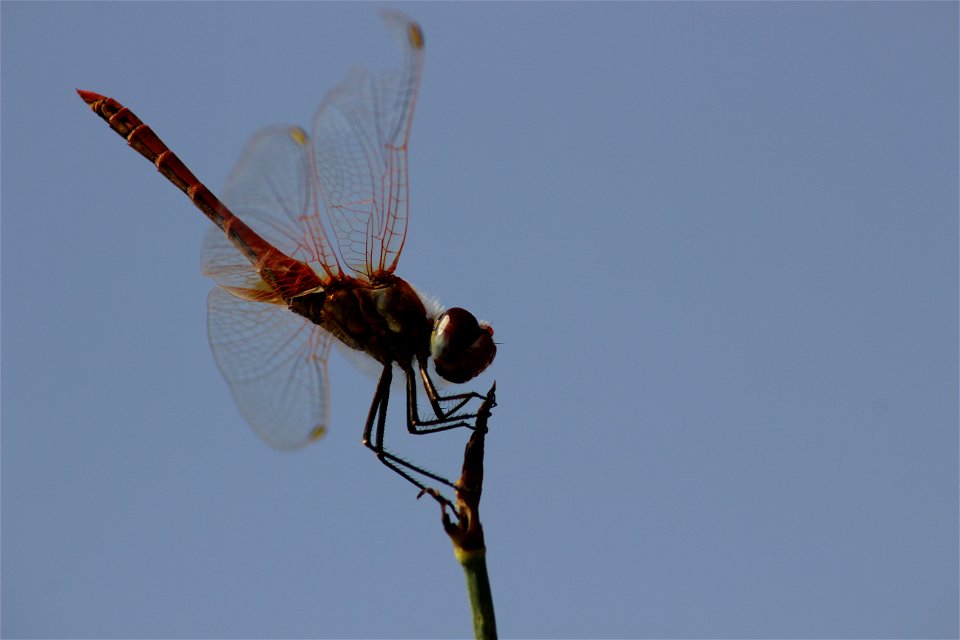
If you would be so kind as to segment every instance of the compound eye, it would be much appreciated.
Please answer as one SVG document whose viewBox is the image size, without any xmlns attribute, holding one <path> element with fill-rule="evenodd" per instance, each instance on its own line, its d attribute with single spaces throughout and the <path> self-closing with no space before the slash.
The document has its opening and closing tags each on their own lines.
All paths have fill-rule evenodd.
<svg viewBox="0 0 960 640">
<path fill-rule="evenodd" d="M 496 346 L 493 341 L 493 328 L 485 323 L 479 323 L 471 313 L 461 308 L 451 308 L 438 317 L 431 335 L 431 352 L 438 374 L 449 382 L 463 383 L 477 376 L 491 364 L 496 354 Z"/>
</svg>

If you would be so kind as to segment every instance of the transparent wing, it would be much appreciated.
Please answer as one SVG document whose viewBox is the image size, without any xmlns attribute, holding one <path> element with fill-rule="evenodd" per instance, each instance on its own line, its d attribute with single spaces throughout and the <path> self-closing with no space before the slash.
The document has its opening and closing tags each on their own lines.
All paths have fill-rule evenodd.
<svg viewBox="0 0 960 640">
<path fill-rule="evenodd" d="M 393 272 L 405 241 L 408 215 L 407 147 L 424 60 L 424 41 L 420 26 L 397 13 L 384 13 L 387 23 L 400 37 L 405 49 L 405 61 L 401 69 L 374 74 L 361 70 L 353 72 L 345 82 L 331 92 L 320 106 L 313 123 L 313 149 L 317 182 L 328 213 L 341 258 L 346 267 L 360 275 L 370 276 L 379 271 Z"/>
<path fill-rule="evenodd" d="M 326 370 L 332 335 L 281 305 L 254 302 L 231 294 L 217 286 L 210 293 L 208 299 L 208 335 L 216 361 L 242 414 L 257 434 L 275 449 L 287 450 L 299 448 L 322 436 L 328 427 L 328 394 Z"/>
<path fill-rule="evenodd" d="M 252 138 L 229 177 L 222 200 L 239 218 L 279 251 L 293 258 L 307 263 L 326 281 L 340 273 L 340 268 L 321 223 L 311 165 L 307 135 L 301 128 L 271 127 L 262 130 Z M 221 230 L 213 227 L 207 234 L 202 253 L 203 272 L 233 292 L 238 288 L 269 289 L 260 279 L 252 265 L 227 239 Z"/>
<path fill-rule="evenodd" d="M 282 302 L 280 294 L 263 281 L 254 267 L 229 241 L 224 233 L 218 227 L 211 227 L 206 233 L 201 253 L 202 270 L 203 274 L 214 279 L 221 287 L 235 295 L 250 300 L 278 303 Z"/>
</svg>

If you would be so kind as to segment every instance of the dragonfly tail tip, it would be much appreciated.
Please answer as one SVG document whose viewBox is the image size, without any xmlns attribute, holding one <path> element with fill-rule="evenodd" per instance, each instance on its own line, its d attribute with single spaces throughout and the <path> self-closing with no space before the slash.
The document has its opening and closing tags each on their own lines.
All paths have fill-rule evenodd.
<svg viewBox="0 0 960 640">
<path fill-rule="evenodd" d="M 81 89 L 76 89 L 76 91 L 81 98 L 88 104 L 92 104 L 97 101 L 103 98 L 103 96 L 94 92 Z"/>
</svg>

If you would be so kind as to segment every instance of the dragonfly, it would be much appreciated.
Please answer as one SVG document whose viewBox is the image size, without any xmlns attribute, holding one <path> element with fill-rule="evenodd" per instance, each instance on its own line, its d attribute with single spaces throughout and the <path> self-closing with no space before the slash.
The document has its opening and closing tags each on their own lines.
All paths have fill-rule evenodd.
<svg viewBox="0 0 960 640">
<path fill-rule="evenodd" d="M 407 432 L 417 435 L 473 426 L 469 402 L 487 397 L 474 391 L 440 394 L 429 368 L 445 381 L 459 385 L 476 377 L 493 362 L 497 350 L 492 327 L 461 307 L 444 309 L 394 273 L 406 239 L 409 206 L 408 145 L 424 61 L 424 36 L 420 25 L 395 12 L 383 16 L 403 44 L 404 60 L 400 68 L 374 73 L 359 69 L 326 95 L 315 116 L 310 133 L 297 126 L 266 127 L 252 138 L 229 177 L 222 200 L 216 197 L 145 123 L 118 101 L 91 91 L 76 90 L 89 107 L 176 186 L 213 222 L 202 248 L 202 271 L 217 282 L 208 297 L 208 336 L 214 357 L 244 418 L 266 443 L 280 450 L 298 449 L 323 436 L 328 428 L 328 357 L 334 341 L 367 356 L 382 368 L 363 430 L 362 442 L 387 467 L 452 509 L 454 505 L 424 484 L 426 478 L 456 488 L 451 481 L 387 451 L 383 440 L 395 365 L 404 376 Z M 417 395 L 421 384 L 433 413 L 421 418 Z"/>
</svg>

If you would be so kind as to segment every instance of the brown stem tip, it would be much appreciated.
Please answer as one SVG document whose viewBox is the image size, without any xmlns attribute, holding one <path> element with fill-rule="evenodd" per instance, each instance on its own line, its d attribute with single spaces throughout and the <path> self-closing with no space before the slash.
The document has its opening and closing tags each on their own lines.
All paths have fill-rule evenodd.
<svg viewBox="0 0 960 640">
<path fill-rule="evenodd" d="M 479 515 L 479 504 L 482 493 L 484 446 L 487 424 L 492 409 L 496 404 L 495 397 L 496 383 L 494 383 L 479 408 L 474 430 L 465 448 L 462 472 L 455 489 L 457 506 L 456 514 L 457 522 L 453 521 L 446 509 L 442 509 L 442 519 L 444 528 L 454 544 L 457 555 L 486 551 Z"/>
</svg>

